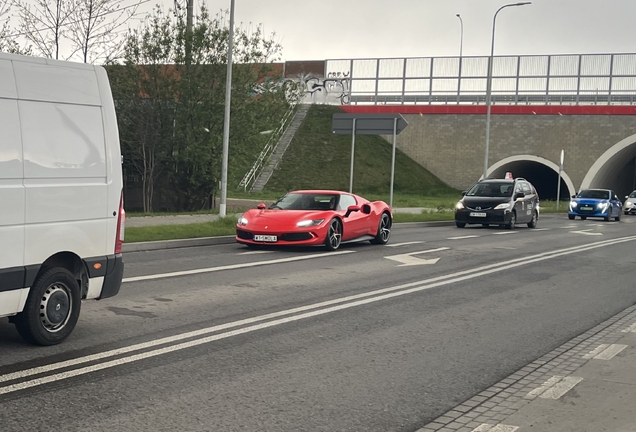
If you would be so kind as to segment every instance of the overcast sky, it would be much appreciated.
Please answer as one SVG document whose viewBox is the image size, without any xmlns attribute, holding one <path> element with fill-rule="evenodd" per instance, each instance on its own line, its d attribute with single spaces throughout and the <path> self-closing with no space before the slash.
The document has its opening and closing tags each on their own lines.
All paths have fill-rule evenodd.
<svg viewBox="0 0 636 432">
<path fill-rule="evenodd" d="M 237 23 L 262 23 L 267 33 L 274 31 L 282 44 L 284 60 L 302 60 L 344 58 L 381 57 L 459 56 L 460 42 L 460 21 L 456 14 L 460 14 L 464 23 L 463 56 L 489 55 L 493 16 L 498 8 L 511 2 L 500 0 L 236 0 L 235 19 Z M 495 55 L 510 54 L 636 53 L 636 0 L 533 0 L 531 5 L 506 8 L 499 13 L 496 23 Z M 194 0 L 197 7 L 204 1 L 212 12 L 228 8 L 231 0 Z M 150 10 L 152 4 L 159 2 L 167 8 L 173 6 L 174 0 L 153 0 L 143 8 Z"/>
</svg>

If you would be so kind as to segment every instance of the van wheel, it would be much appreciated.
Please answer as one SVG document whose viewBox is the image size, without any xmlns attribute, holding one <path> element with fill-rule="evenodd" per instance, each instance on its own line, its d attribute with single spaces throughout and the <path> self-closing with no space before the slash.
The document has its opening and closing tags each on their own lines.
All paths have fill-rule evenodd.
<svg viewBox="0 0 636 432">
<path fill-rule="evenodd" d="M 81 293 L 79 285 L 76 279 L 68 270 L 61 268 L 53 268 L 39 275 L 31 289 L 23 311 L 15 317 L 16 328 L 21 336 L 30 343 L 48 346 L 58 344 L 67 338 L 73 330 L 78 321 L 81 305 Z"/>
<path fill-rule="evenodd" d="M 466 223 L 460 222 L 456 222 L 456 227 L 460 228 L 464 228 L 466 225 Z"/>
</svg>

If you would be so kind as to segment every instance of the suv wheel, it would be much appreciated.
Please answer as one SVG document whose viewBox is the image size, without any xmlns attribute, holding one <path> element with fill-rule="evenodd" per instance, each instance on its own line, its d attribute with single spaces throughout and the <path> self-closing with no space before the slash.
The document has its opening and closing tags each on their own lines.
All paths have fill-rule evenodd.
<svg viewBox="0 0 636 432">
<path fill-rule="evenodd" d="M 506 225 L 506 228 L 511 230 L 515 228 L 516 220 L 516 213 L 513 211 L 511 214 L 510 222 Z"/>
<path fill-rule="evenodd" d="M 538 221 L 538 215 L 536 210 L 533 210 L 532 218 L 530 222 L 526 223 L 529 228 L 536 228 Z"/>
</svg>

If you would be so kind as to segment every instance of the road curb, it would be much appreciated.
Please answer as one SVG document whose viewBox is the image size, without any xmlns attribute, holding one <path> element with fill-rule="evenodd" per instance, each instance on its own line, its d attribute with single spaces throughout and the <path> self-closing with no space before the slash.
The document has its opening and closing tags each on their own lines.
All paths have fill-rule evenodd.
<svg viewBox="0 0 636 432">
<path fill-rule="evenodd" d="M 232 244 L 237 242 L 234 235 L 227 236 L 207 237 L 202 238 L 156 241 L 129 243 L 124 243 L 122 251 L 126 253 L 152 251 L 174 249 L 206 246 Z M 454 225 L 454 220 L 449 221 L 417 222 L 394 223 L 394 227 L 432 227 L 449 226 Z"/>
</svg>

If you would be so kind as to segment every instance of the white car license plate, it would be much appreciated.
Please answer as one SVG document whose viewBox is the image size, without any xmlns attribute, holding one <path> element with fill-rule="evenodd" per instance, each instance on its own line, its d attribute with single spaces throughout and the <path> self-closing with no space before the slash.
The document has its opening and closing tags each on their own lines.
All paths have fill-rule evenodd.
<svg viewBox="0 0 636 432">
<path fill-rule="evenodd" d="M 581 208 L 579 209 L 584 210 L 591 210 L 589 211 L 593 210 L 593 207 L 589 206 L 581 206 Z"/>
<path fill-rule="evenodd" d="M 470 215 L 472 217 L 486 217 L 486 213 L 480 212 L 471 212 Z"/>
<path fill-rule="evenodd" d="M 277 242 L 277 236 L 273 235 L 254 235 L 253 239 L 254 241 L 271 242 Z"/>
</svg>

